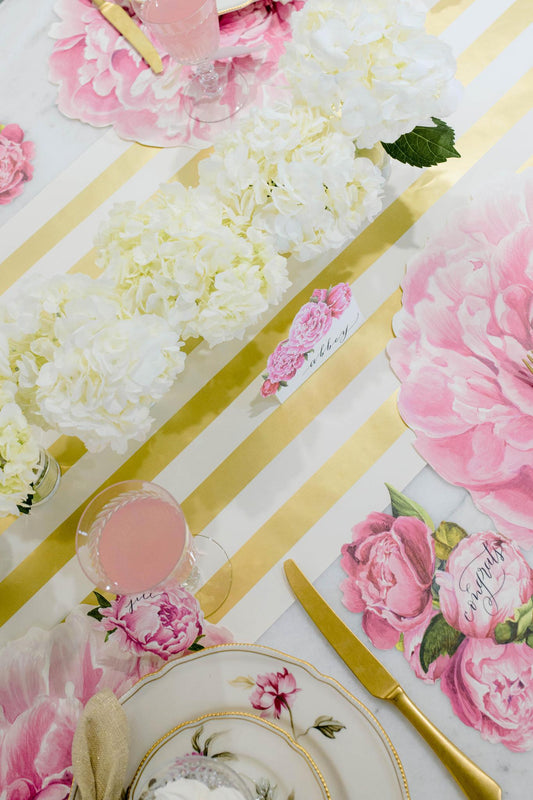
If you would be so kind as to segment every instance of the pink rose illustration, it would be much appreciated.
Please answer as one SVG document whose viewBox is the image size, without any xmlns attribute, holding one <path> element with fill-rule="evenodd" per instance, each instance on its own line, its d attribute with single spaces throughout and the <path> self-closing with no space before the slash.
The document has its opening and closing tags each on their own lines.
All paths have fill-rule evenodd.
<svg viewBox="0 0 533 800">
<path fill-rule="evenodd" d="M 315 289 L 312 294 L 311 298 L 317 298 L 318 300 L 322 302 L 326 302 L 327 300 L 328 290 L 326 289 Z"/>
<path fill-rule="evenodd" d="M 140 655 L 146 652 L 154 654 L 165 660 L 185 653 L 203 632 L 204 624 L 203 614 L 195 597 L 177 584 L 169 583 L 159 591 L 149 592 L 137 596 L 131 595 L 118 596 L 109 607 L 100 609 L 105 629 L 113 632 L 120 645 L 133 653 Z"/>
<path fill-rule="evenodd" d="M 183 89 L 189 78 L 190 68 L 173 62 L 164 49 L 140 22 L 143 31 L 155 44 L 162 58 L 164 69 L 162 74 L 156 76 L 139 55 L 104 18 L 90 0 L 58 0 L 54 9 L 61 19 L 51 30 L 57 41 L 49 61 L 49 78 L 58 85 L 58 108 L 68 117 L 81 120 L 98 127 L 112 125 L 119 136 L 155 146 L 169 146 L 179 144 L 192 138 L 207 140 L 214 134 L 210 126 L 192 122 L 183 110 Z M 220 48 L 230 50 L 235 47 L 247 49 L 233 58 L 240 72 L 245 74 L 250 90 L 250 104 L 260 105 L 264 94 L 276 91 L 270 87 L 285 42 L 291 35 L 289 20 L 292 12 L 304 4 L 300 0 L 287 4 L 258 2 L 240 10 L 222 15 L 220 22 Z M 128 0 L 118 0 L 119 4 L 134 16 Z M 230 73 L 229 93 L 234 91 Z"/>
<path fill-rule="evenodd" d="M 336 285 L 328 292 L 326 302 L 334 318 L 338 318 L 342 315 L 349 305 L 351 300 L 352 294 L 350 286 L 344 282 Z"/>
<path fill-rule="evenodd" d="M 34 143 L 24 140 L 24 134 L 21 128 L 15 124 L 10 124 L 0 128 L 0 204 L 8 204 L 16 197 L 22 193 L 25 183 L 33 177 L 33 166 L 30 162 L 34 155 Z"/>
<path fill-rule="evenodd" d="M 533 348 L 533 330 L 531 322 L 531 299 L 533 295 L 533 173 L 532 169 L 490 186 L 482 199 L 458 211 L 443 230 L 409 266 L 403 284 L 403 307 L 394 320 L 395 339 L 388 346 L 392 367 L 402 382 L 398 405 L 405 422 L 416 432 L 416 449 L 444 479 L 469 490 L 476 505 L 493 519 L 498 530 L 524 547 L 533 547 L 533 375 L 522 361 Z"/>
<path fill-rule="evenodd" d="M 0 794 L 7 800 L 63 800 L 68 797 L 72 781 L 71 758 L 72 740 L 82 706 L 76 699 L 41 697 L 33 706 L 18 716 L 12 724 L 0 729 L 0 749 L 2 756 L 0 763 Z"/>
<path fill-rule="evenodd" d="M 366 633 L 377 648 L 386 649 L 394 647 L 400 638 L 400 633 L 415 629 L 430 621 L 432 610 L 431 587 L 435 562 L 434 548 L 430 528 L 417 517 L 394 517 L 383 513 L 373 512 L 364 521 L 353 528 L 352 543 L 343 545 L 341 564 L 348 577 L 341 584 L 344 605 L 351 611 L 363 613 L 362 624 Z"/>
<path fill-rule="evenodd" d="M 268 358 L 267 362 L 267 366 L 270 382 L 275 383 L 282 381 L 288 381 L 295 375 L 297 370 L 304 364 L 305 360 L 303 353 L 288 340 L 283 340 Z"/>
<path fill-rule="evenodd" d="M 327 304 L 320 300 L 316 302 L 312 301 L 307 303 L 299 310 L 294 319 L 289 332 L 289 341 L 292 346 L 299 349 L 301 353 L 305 353 L 311 350 L 316 342 L 320 340 L 330 329 L 332 322 L 332 312 Z"/>
<path fill-rule="evenodd" d="M 268 378 L 264 380 L 261 389 L 261 394 L 263 397 L 267 397 L 271 395 L 276 393 L 279 387 L 279 382 L 273 382 Z"/>
<path fill-rule="evenodd" d="M 420 660 L 420 649 L 422 640 L 429 623 L 433 617 L 439 614 L 438 609 L 432 609 L 432 613 L 429 616 L 420 626 L 405 632 L 403 642 L 403 654 L 418 678 L 430 683 L 435 683 L 439 678 L 450 662 L 452 656 L 446 655 L 440 655 L 430 664 L 427 673 L 423 670 Z"/>
<path fill-rule="evenodd" d="M 525 644 L 498 645 L 490 639 L 473 639 L 467 638 L 461 644 L 441 678 L 441 687 L 450 700 L 454 711 L 463 722 L 479 731 L 483 738 L 491 742 L 500 742 L 513 751 L 521 752 L 533 748 L 533 649 Z"/>
<path fill-rule="evenodd" d="M 290 709 L 296 697 L 296 693 L 301 690 L 297 688 L 294 676 L 284 667 L 282 672 L 275 672 L 258 675 L 256 679 L 256 685 L 250 697 L 250 701 L 253 708 L 261 711 L 260 717 L 272 716 L 276 719 L 279 719 L 283 710 L 287 709 L 290 714 Z"/>
<path fill-rule="evenodd" d="M 517 547 L 508 539 L 492 532 L 481 532 L 463 539 L 452 551 L 447 563 L 445 572 L 437 572 L 437 581 L 440 587 L 439 600 L 443 615 L 450 625 L 468 636 L 480 638 L 493 637 L 496 625 L 513 615 L 514 611 L 533 596 L 533 572 Z"/>
</svg>

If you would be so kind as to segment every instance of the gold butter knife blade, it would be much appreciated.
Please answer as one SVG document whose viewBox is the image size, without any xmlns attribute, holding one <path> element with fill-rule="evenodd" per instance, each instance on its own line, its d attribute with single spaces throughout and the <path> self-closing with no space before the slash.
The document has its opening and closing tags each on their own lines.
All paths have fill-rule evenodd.
<svg viewBox="0 0 533 800">
<path fill-rule="evenodd" d="M 157 51 L 151 42 L 128 14 L 126 10 L 117 4 L 108 0 L 92 0 L 93 4 L 97 7 L 100 12 L 108 21 L 134 48 L 142 57 L 151 68 L 154 73 L 158 74 L 162 72 L 163 68 L 161 58 Z"/>
<path fill-rule="evenodd" d="M 501 790 L 497 783 L 479 768 L 433 725 L 410 699 L 397 681 L 351 630 L 335 613 L 292 560 L 284 561 L 285 574 L 295 595 L 321 632 L 354 674 L 371 694 L 394 703 L 430 746 L 455 779 L 470 800 L 501 800 Z"/>
</svg>

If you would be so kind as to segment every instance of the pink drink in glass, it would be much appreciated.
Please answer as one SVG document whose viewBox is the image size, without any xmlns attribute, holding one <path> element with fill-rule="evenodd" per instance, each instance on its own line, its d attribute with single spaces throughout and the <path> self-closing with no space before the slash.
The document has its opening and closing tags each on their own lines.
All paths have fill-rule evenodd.
<svg viewBox="0 0 533 800">
<path fill-rule="evenodd" d="M 178 508 L 156 498 L 141 497 L 131 500 L 114 511 L 101 530 L 98 549 L 102 568 L 112 583 L 120 587 L 124 593 L 145 591 L 156 586 L 166 578 L 178 562 L 184 550 L 186 541 L 186 529 L 184 520 Z"/>
<path fill-rule="evenodd" d="M 212 57 L 218 48 L 219 40 L 219 25 L 216 0 L 145 0 L 135 5 L 139 15 L 172 57 L 181 63 L 195 64 Z"/>
</svg>

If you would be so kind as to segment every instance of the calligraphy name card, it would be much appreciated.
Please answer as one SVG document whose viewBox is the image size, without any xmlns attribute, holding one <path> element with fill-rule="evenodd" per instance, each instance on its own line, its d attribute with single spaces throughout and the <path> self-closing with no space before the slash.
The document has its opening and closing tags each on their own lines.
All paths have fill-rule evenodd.
<svg viewBox="0 0 533 800">
<path fill-rule="evenodd" d="M 267 361 L 267 373 L 263 375 L 264 381 L 261 388 L 261 393 L 264 397 L 275 394 L 280 403 L 284 401 L 298 388 L 360 327 L 364 320 L 361 312 L 348 284 L 342 283 L 328 289 L 315 289 L 309 301 L 303 305 L 296 315 L 291 326 L 288 338 L 282 341 L 271 354 Z"/>
</svg>

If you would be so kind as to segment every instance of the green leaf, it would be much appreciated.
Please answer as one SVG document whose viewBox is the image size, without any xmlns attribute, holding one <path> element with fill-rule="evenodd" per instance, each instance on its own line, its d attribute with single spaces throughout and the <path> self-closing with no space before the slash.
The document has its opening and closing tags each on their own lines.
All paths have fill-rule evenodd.
<svg viewBox="0 0 533 800">
<path fill-rule="evenodd" d="M 423 670 L 427 673 L 430 665 L 441 655 L 449 654 L 453 655 L 461 642 L 465 638 L 463 634 L 458 631 L 448 624 L 442 614 L 437 614 L 430 622 L 424 634 L 420 648 L 420 662 Z"/>
<path fill-rule="evenodd" d="M 198 642 L 194 642 L 188 649 L 192 652 L 200 651 L 204 649 L 205 649 L 203 645 L 199 644 Z"/>
<path fill-rule="evenodd" d="M 512 642 L 521 642 L 525 641 L 529 644 L 528 640 L 533 634 L 533 597 L 514 611 L 514 616 L 496 625 L 494 633 L 496 642 L 500 644 L 506 644 Z"/>
<path fill-rule="evenodd" d="M 389 493 L 391 501 L 392 513 L 394 517 L 405 516 L 412 516 L 420 519 L 427 524 L 429 528 L 433 531 L 435 527 L 431 518 L 427 512 L 418 504 L 397 490 L 389 484 L 385 483 Z"/>
<path fill-rule="evenodd" d="M 92 608 L 91 610 L 87 612 L 87 615 L 96 619 L 96 620 L 100 621 L 104 618 L 100 612 L 99 608 Z"/>
<path fill-rule="evenodd" d="M 111 607 L 111 602 L 106 598 L 94 589 L 94 594 L 98 602 L 99 606 L 99 607 L 104 608 Z"/>
<path fill-rule="evenodd" d="M 437 557 L 446 562 L 451 552 L 461 540 L 468 536 L 467 532 L 460 526 L 452 522 L 442 521 L 438 527 L 434 532 L 433 537 L 435 541 L 435 553 Z"/>
<path fill-rule="evenodd" d="M 104 641 L 105 642 L 107 642 L 111 634 L 115 632 L 117 629 L 116 627 L 112 629 L 107 631 L 106 634 Z"/>
<path fill-rule="evenodd" d="M 255 687 L 256 681 L 250 676 L 239 676 L 234 679 L 229 681 L 230 685 L 232 685 L 239 688 L 243 688 L 247 689 Z"/>
<path fill-rule="evenodd" d="M 382 143 L 385 150 L 392 158 L 420 168 L 433 166 L 443 162 L 450 158 L 457 158 L 461 156 L 454 147 L 455 137 L 454 130 L 439 118 L 431 117 L 435 127 L 425 126 L 416 126 L 410 133 L 404 134 L 392 143 Z"/>
<path fill-rule="evenodd" d="M 311 727 L 316 729 L 327 738 L 334 739 L 336 733 L 347 727 L 330 716 L 321 716 L 315 720 L 315 722 Z"/>
</svg>

